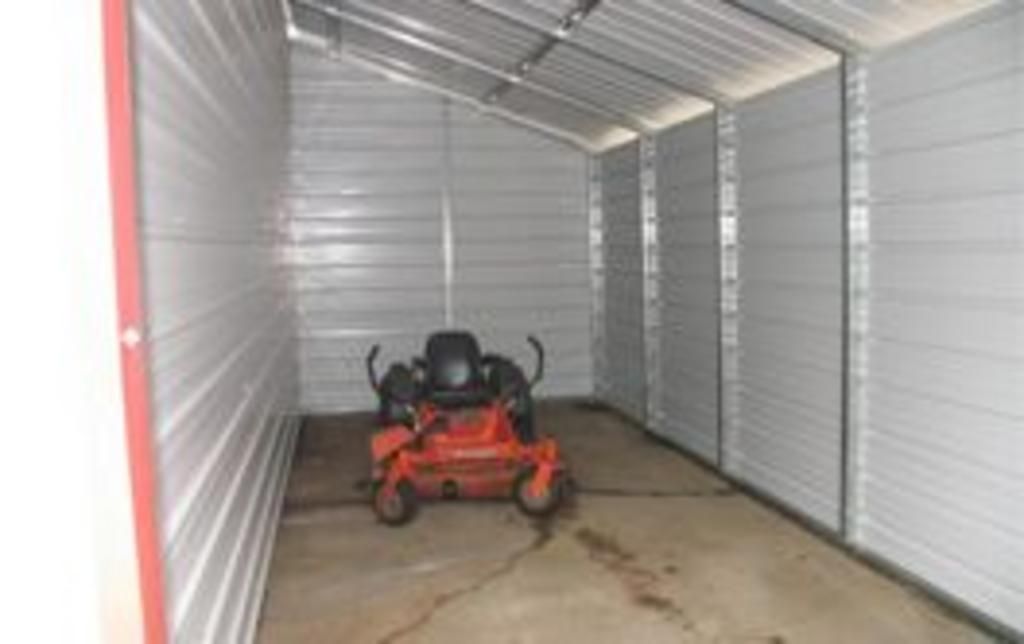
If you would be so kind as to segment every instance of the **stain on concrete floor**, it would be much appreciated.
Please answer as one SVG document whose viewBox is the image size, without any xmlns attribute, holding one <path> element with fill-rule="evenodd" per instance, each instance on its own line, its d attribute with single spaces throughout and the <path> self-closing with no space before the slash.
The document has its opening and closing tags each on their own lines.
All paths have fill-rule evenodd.
<svg viewBox="0 0 1024 644">
<path fill-rule="evenodd" d="M 552 520 L 538 523 L 521 516 L 510 502 L 443 502 L 425 505 L 413 524 L 395 530 L 377 523 L 366 503 L 367 437 L 372 427 L 370 415 L 310 419 L 306 424 L 295 458 L 274 553 L 258 639 L 262 644 L 319 643 L 445 643 L 764 642 L 793 644 L 803 642 L 985 642 L 986 636 L 923 596 L 871 570 L 784 517 L 731 488 L 728 483 L 676 453 L 659 445 L 612 414 L 570 403 L 545 403 L 540 406 L 541 427 L 560 438 L 579 490 L 571 507 Z"/>
</svg>

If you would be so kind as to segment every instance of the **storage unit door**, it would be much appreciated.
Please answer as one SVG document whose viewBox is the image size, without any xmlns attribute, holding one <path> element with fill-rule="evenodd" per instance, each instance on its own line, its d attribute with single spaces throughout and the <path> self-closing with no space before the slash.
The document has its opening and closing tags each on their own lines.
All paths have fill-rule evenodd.
<svg viewBox="0 0 1024 644">
<path fill-rule="evenodd" d="M 602 191 L 602 214 L 604 253 L 606 381 L 609 389 L 608 402 L 636 420 L 643 421 L 646 416 L 646 386 L 644 320 L 644 263 L 642 239 L 639 143 L 631 143 L 613 149 L 600 156 Z"/>
<path fill-rule="evenodd" d="M 883 54 L 869 67 L 872 208 L 871 297 L 866 423 L 860 439 L 855 540 L 919 577 L 1024 633 L 1024 239 L 1024 8 L 1011 3 Z"/>
<path fill-rule="evenodd" d="M 294 49 L 292 55 L 290 188 L 293 247 L 291 257 L 300 342 L 301 410 L 310 413 L 371 409 L 374 398 L 366 379 L 364 357 L 373 342 L 383 343 L 381 365 L 421 354 L 425 335 L 445 325 L 443 230 L 442 220 L 444 116 L 440 99 L 336 60 Z"/>
<path fill-rule="evenodd" d="M 735 428 L 727 437 L 727 470 L 825 526 L 838 527 L 841 468 L 841 397 L 842 232 L 840 90 L 838 70 L 833 69 L 750 100 L 738 108 L 739 231 L 738 408 Z"/>
<path fill-rule="evenodd" d="M 531 374 L 536 359 L 526 339 L 530 333 L 542 340 L 547 351 L 547 368 L 539 395 L 580 396 L 591 394 L 591 300 L 588 225 L 586 202 L 586 158 L 582 152 L 518 127 L 453 104 L 448 107 L 450 147 L 449 164 L 453 265 L 452 304 L 454 325 L 477 331 L 485 350 L 511 355 Z"/>
<path fill-rule="evenodd" d="M 658 339 L 660 358 L 660 419 L 657 425 L 666 437 L 710 461 L 717 459 L 718 447 L 719 373 L 719 286 L 718 221 L 716 209 L 716 124 L 714 114 L 674 127 L 656 138 L 656 175 L 659 263 L 660 329 Z"/>
</svg>

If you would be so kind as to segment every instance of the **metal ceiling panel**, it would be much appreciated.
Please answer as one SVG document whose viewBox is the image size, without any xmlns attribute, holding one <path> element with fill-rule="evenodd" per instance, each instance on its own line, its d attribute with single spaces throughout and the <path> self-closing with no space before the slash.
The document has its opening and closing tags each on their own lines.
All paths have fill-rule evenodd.
<svg viewBox="0 0 1024 644">
<path fill-rule="evenodd" d="M 556 28 L 560 18 L 573 9 L 576 5 L 578 0 L 516 0 L 511 2 L 507 0 L 471 0 L 473 4 L 483 5 L 498 11 L 509 14 L 533 25 L 537 28 L 550 31 Z"/>
<path fill-rule="evenodd" d="M 996 0 L 865 0 L 830 2 L 816 0 L 743 0 L 746 4 L 755 5 L 761 10 L 775 13 L 781 17 L 790 15 L 808 23 L 821 26 L 823 30 L 833 32 L 868 49 L 879 49 L 933 29 L 991 5 Z"/>
<path fill-rule="evenodd" d="M 555 103 L 524 87 L 519 86 L 511 89 L 503 96 L 500 105 L 505 108 L 562 130 L 572 132 L 599 147 L 616 144 L 636 137 L 636 132 L 620 126 L 610 125 L 606 120 L 598 118 L 587 112 L 568 105 Z"/>
<path fill-rule="evenodd" d="M 512 113 L 529 104 L 535 119 L 545 113 L 553 126 L 586 137 L 589 146 L 604 149 L 623 140 L 612 131 L 617 127 L 641 132 L 661 129 L 703 114 L 710 106 L 700 100 L 726 104 L 751 97 L 836 64 L 836 50 L 887 46 L 984 7 L 996 0 L 870 0 L 822 2 L 815 0 L 619 0 L 598 3 L 571 32 L 558 34 L 558 27 L 577 6 L 576 0 L 293 0 L 297 27 L 336 42 L 340 30 L 322 15 L 310 17 L 308 7 L 315 4 L 349 16 L 340 46 L 357 46 L 420 79 L 475 100 L 495 99 Z M 388 31 L 368 36 L 367 20 Z M 417 38 L 448 53 L 412 45 Z M 536 96 L 523 95 L 519 85 L 529 88 Z M 603 119 L 604 128 L 592 124 Z M 527 73 L 518 73 L 527 62 Z"/>
<path fill-rule="evenodd" d="M 541 42 L 542 38 L 536 31 L 524 28 L 476 10 L 470 5 L 443 0 L 388 0 L 383 2 L 366 0 L 316 0 L 322 4 L 378 21 L 381 25 L 413 34 L 490 64 L 509 70 Z"/>
<path fill-rule="evenodd" d="M 665 85 L 644 76 L 626 71 L 610 62 L 590 56 L 577 49 L 566 47 L 556 47 L 533 71 L 530 77 L 538 79 L 548 85 L 565 88 L 593 103 L 605 105 L 616 111 L 632 115 L 650 129 L 659 128 L 706 110 L 710 107 L 706 102 L 691 96 L 685 96 Z"/>
<path fill-rule="evenodd" d="M 363 27 L 348 23 L 342 23 L 340 33 L 342 48 L 350 48 L 365 56 L 384 62 L 421 78 L 444 84 L 472 96 L 482 96 L 492 88 L 496 81 L 493 74 L 483 71 L 476 67 L 455 61 L 450 58 L 401 41 Z"/>
<path fill-rule="evenodd" d="M 723 3 L 665 0 L 619 0 L 600 4 L 573 39 L 581 45 L 643 69 L 657 70 L 684 85 L 707 88 L 735 99 L 745 98 L 785 82 L 814 72 L 835 62 L 835 56 L 807 40 Z"/>
</svg>

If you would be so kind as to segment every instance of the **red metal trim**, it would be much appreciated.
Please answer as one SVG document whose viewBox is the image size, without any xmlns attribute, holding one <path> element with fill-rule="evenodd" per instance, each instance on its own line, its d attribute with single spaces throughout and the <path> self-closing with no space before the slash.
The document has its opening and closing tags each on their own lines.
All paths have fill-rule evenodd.
<svg viewBox="0 0 1024 644">
<path fill-rule="evenodd" d="M 136 193 L 134 124 L 130 48 L 130 14 L 127 0 L 103 0 L 103 28 L 108 130 L 108 156 L 115 250 L 118 316 L 125 425 L 132 491 L 136 543 L 145 641 L 149 644 L 164 644 L 167 640 L 162 564 L 157 515 L 157 497 L 152 432 L 150 425 L 150 402 L 145 345 L 139 336 L 145 323 L 142 293 L 141 267 L 136 220 Z"/>
</svg>

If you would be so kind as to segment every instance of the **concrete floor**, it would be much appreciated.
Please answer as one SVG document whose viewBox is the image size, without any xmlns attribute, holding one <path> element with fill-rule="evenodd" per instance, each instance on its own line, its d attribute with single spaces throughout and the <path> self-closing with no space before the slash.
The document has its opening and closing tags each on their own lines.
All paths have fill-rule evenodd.
<svg viewBox="0 0 1024 644">
<path fill-rule="evenodd" d="M 541 427 L 560 438 L 580 489 L 572 506 L 546 525 L 524 519 L 510 502 L 426 504 L 413 524 L 397 529 L 378 525 L 364 499 L 368 415 L 307 421 L 296 457 L 274 555 L 259 636 L 263 644 L 290 643 L 499 642 L 503 643 L 850 642 L 890 643 L 988 641 L 984 635 L 917 592 L 880 575 L 671 450 L 658 445 L 612 414 L 567 403 L 541 405 Z"/>
</svg>

